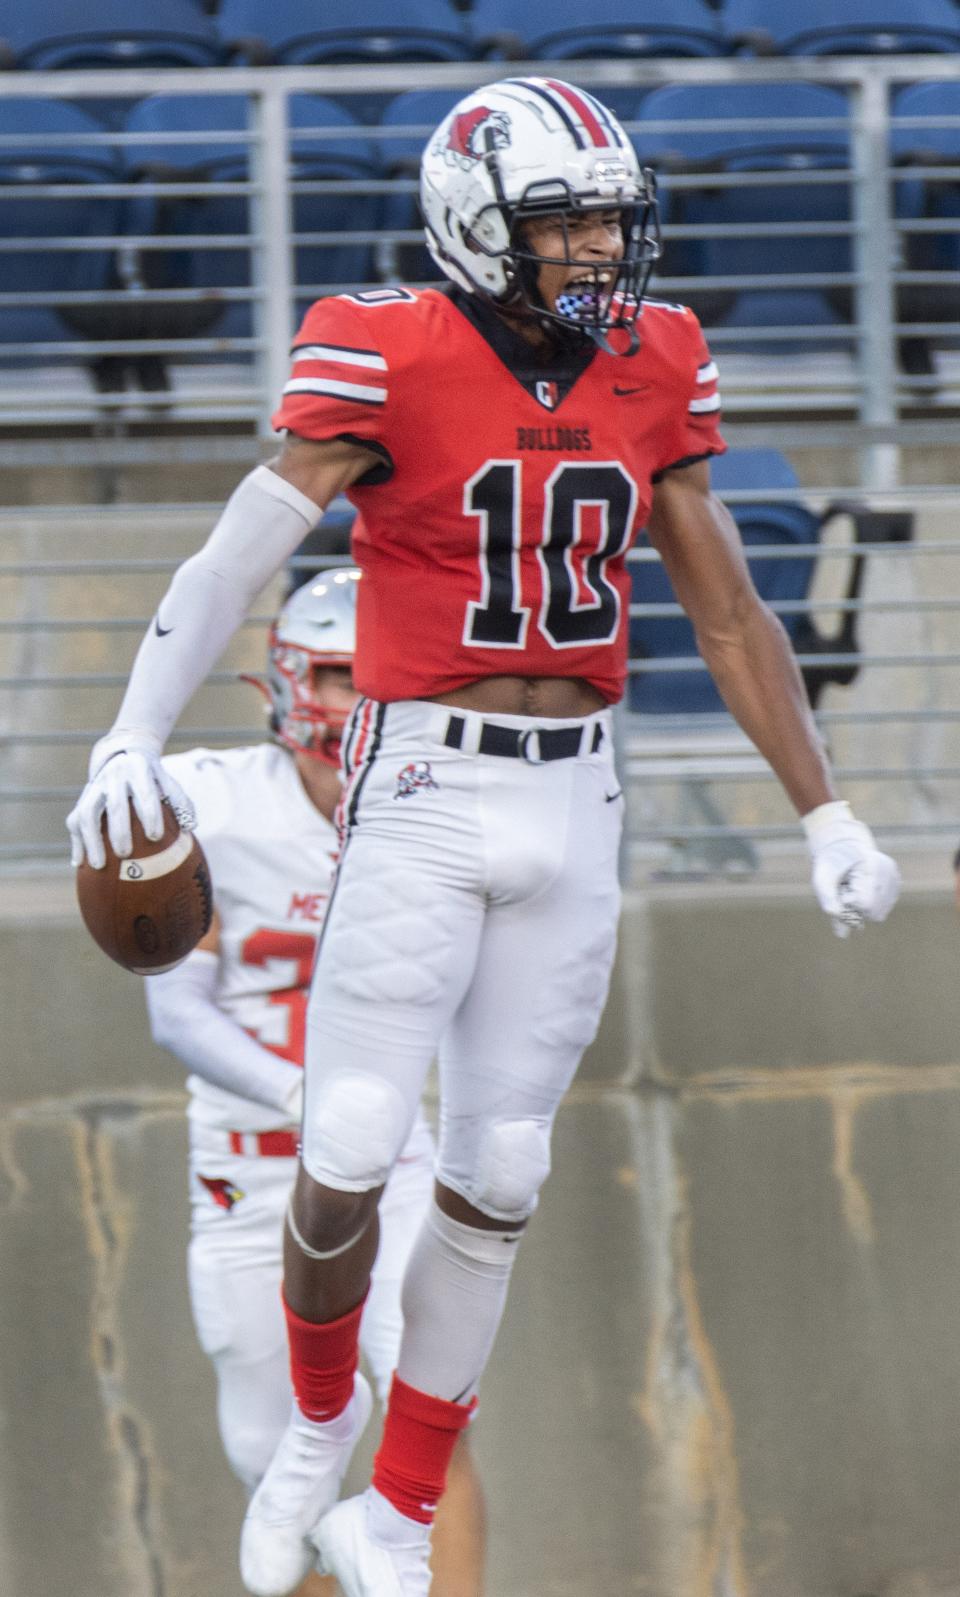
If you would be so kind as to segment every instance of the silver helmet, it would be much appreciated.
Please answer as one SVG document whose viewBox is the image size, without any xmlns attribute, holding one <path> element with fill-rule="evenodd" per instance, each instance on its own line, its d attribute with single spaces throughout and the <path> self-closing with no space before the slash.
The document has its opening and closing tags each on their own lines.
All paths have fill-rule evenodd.
<svg viewBox="0 0 960 1597">
<path fill-rule="evenodd" d="M 635 324 L 651 267 L 661 251 L 654 173 L 640 167 L 634 148 L 615 115 L 596 98 L 556 78 L 520 77 L 489 84 L 460 100 L 427 142 L 421 162 L 421 202 L 429 251 L 444 273 L 463 289 L 503 306 L 512 306 L 543 322 L 588 335 L 615 353 L 606 336 L 614 328 L 625 328 L 636 348 Z M 584 269 L 584 282 L 562 296 L 555 310 L 545 305 L 538 291 L 538 272 L 545 259 L 532 253 L 524 241 L 524 222 L 541 216 L 619 209 L 625 243 L 624 258 L 593 262 Z M 565 253 L 549 264 L 574 265 L 568 242 Z"/>
<path fill-rule="evenodd" d="M 322 704 L 315 691 L 315 674 L 321 668 L 352 665 L 355 650 L 357 587 L 361 574 L 356 568 L 332 568 L 310 579 L 289 597 L 270 629 L 268 648 L 267 688 L 270 704 L 271 729 L 277 740 L 295 752 L 303 752 L 328 764 L 338 765 L 340 739 L 349 712 Z"/>
</svg>

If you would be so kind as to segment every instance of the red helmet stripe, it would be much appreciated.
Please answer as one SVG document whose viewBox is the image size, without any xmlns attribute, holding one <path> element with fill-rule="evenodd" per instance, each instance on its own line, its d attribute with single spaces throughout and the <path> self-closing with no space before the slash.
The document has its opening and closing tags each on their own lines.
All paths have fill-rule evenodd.
<svg viewBox="0 0 960 1597">
<path fill-rule="evenodd" d="M 567 84 L 557 80 L 546 80 L 550 88 L 562 97 L 578 116 L 595 146 L 608 146 L 611 141 L 597 117 L 584 98 Z"/>
</svg>

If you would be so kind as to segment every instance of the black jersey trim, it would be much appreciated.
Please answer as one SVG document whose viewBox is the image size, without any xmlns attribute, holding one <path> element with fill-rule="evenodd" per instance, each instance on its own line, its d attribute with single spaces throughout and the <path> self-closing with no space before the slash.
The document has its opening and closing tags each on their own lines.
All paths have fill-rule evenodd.
<svg viewBox="0 0 960 1597">
<path fill-rule="evenodd" d="M 382 465 L 372 467 L 354 482 L 354 487 L 369 487 L 382 485 L 392 479 L 395 471 L 395 463 L 388 449 L 378 441 L 347 433 L 339 433 L 337 438 L 376 454 L 382 459 Z"/>
<path fill-rule="evenodd" d="M 314 347 L 322 347 L 331 351 L 337 351 L 343 354 L 367 357 L 382 362 L 384 358 L 381 350 L 342 345 L 323 338 L 312 337 L 302 339 L 291 346 L 291 356 L 303 349 Z M 316 360 L 321 361 L 322 357 L 318 356 Z"/>
<path fill-rule="evenodd" d="M 698 454 L 682 457 L 666 466 L 651 476 L 651 482 L 655 484 L 659 482 L 669 473 L 713 457 L 722 454 L 723 450 L 711 449 Z"/>
<path fill-rule="evenodd" d="M 331 398 L 352 404 L 371 406 L 375 408 L 382 408 L 387 400 L 389 391 L 385 388 L 380 391 L 381 397 L 375 398 L 367 397 L 357 392 L 358 388 L 371 385 L 349 384 L 340 380 L 329 379 L 325 381 L 319 377 L 314 379 L 291 379 L 283 389 L 282 398 L 294 400 L 303 395 L 308 394 Z"/>
<path fill-rule="evenodd" d="M 538 356 L 538 351 L 507 324 L 494 307 L 482 299 L 452 285 L 448 298 L 481 337 L 511 375 L 532 398 L 536 399 L 536 384 L 550 380 L 557 384 L 559 406 L 598 354 L 597 344 L 585 336 L 579 348 L 555 348 Z"/>
</svg>

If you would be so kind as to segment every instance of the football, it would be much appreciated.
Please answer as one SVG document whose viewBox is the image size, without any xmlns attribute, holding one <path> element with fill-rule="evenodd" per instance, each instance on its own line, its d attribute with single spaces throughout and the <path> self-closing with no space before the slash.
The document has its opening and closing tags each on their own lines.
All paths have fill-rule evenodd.
<svg viewBox="0 0 960 1597">
<path fill-rule="evenodd" d="M 131 805 L 133 852 L 128 858 L 117 857 L 108 839 L 105 816 L 100 826 L 108 862 L 97 871 L 86 860 L 77 868 L 76 885 L 79 907 L 87 929 L 103 951 L 124 968 L 141 976 L 170 969 L 188 955 L 209 929 L 212 915 L 212 889 L 207 863 L 199 842 L 190 832 L 182 831 L 170 805 L 163 801 L 164 831 L 159 841 L 149 841 Z"/>
</svg>

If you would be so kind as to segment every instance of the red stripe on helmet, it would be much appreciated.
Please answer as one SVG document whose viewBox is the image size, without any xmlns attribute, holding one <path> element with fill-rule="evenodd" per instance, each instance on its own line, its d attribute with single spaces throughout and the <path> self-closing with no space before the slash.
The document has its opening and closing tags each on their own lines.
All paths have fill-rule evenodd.
<svg viewBox="0 0 960 1597">
<path fill-rule="evenodd" d="M 550 88 L 561 96 L 574 111 L 580 119 L 595 146 L 608 146 L 611 142 L 600 122 L 586 101 L 568 85 L 558 80 L 546 80 Z"/>
</svg>

